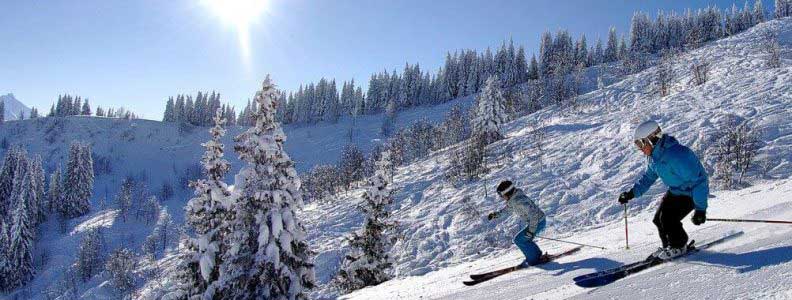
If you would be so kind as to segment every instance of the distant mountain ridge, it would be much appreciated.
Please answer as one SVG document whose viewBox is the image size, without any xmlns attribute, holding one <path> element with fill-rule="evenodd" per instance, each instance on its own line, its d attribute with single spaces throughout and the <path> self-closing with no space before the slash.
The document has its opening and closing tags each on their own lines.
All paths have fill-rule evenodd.
<svg viewBox="0 0 792 300">
<path fill-rule="evenodd" d="M 4 116 L 4 120 L 18 120 L 20 115 L 23 114 L 27 118 L 30 114 L 31 109 L 15 98 L 15 96 L 11 93 L 9 93 L 5 95 L 0 95 L 0 100 L 4 101 L 5 107 Z"/>
</svg>

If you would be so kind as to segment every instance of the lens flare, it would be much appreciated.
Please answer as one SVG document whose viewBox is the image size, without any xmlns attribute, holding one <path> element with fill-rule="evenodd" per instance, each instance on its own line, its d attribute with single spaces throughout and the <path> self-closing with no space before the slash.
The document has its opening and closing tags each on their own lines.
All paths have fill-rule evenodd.
<svg viewBox="0 0 792 300">
<path fill-rule="evenodd" d="M 250 27 L 257 22 L 268 6 L 267 0 L 203 0 L 203 3 L 207 6 L 209 10 L 225 23 L 234 27 L 238 37 L 240 50 L 243 59 L 246 66 L 249 67 L 251 54 L 250 43 Z"/>
</svg>

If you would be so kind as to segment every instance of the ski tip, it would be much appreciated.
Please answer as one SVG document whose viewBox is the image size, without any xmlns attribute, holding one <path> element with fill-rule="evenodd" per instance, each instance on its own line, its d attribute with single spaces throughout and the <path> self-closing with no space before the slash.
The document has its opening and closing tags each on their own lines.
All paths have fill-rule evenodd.
<svg viewBox="0 0 792 300">
<path fill-rule="evenodd" d="M 481 282 L 479 281 L 463 281 L 463 284 L 467 286 L 472 286 L 477 284 Z"/>
<path fill-rule="evenodd" d="M 573 282 L 578 286 L 584 288 L 591 288 L 600 287 L 605 285 L 611 282 L 611 281 L 591 280 L 582 280 L 581 281 L 577 281 Z"/>
</svg>

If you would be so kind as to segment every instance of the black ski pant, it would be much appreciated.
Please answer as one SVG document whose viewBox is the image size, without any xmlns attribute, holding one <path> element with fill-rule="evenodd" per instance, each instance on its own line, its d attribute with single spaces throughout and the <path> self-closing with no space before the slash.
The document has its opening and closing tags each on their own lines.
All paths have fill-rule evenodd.
<svg viewBox="0 0 792 300">
<path fill-rule="evenodd" d="M 675 195 L 667 191 L 661 201 L 661 203 L 654 217 L 653 222 L 657 227 L 663 247 L 667 247 L 680 248 L 685 246 L 688 241 L 688 236 L 685 231 L 681 220 L 692 211 L 694 207 L 692 198 L 684 195 Z"/>
</svg>

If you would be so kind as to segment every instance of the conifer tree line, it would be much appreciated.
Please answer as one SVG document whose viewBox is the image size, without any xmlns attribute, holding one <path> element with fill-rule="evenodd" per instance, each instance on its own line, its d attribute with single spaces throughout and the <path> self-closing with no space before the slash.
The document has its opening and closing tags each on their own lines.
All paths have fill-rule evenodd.
<svg viewBox="0 0 792 300">
<path fill-rule="evenodd" d="M 366 92 L 353 80 L 342 82 L 339 87 L 335 79 L 322 78 L 318 82 L 302 85 L 294 92 L 278 94 L 277 119 L 286 124 L 297 123 L 334 122 L 343 117 L 388 112 L 390 107 L 391 113 L 410 107 L 439 104 L 453 99 L 481 92 L 487 79 L 496 75 L 504 88 L 533 80 L 543 80 L 545 98 L 566 98 L 576 93 L 563 77 L 581 69 L 604 63 L 623 61 L 627 72 L 637 72 L 646 67 L 644 55 L 658 53 L 666 49 L 691 49 L 709 41 L 739 33 L 765 20 L 767 14 L 760 0 L 756 0 L 751 7 L 747 2 L 741 10 L 735 5 L 725 11 L 712 7 L 681 13 L 660 11 L 654 19 L 639 11 L 633 15 L 629 34 L 619 36 L 615 28 L 610 28 L 605 41 L 598 38 L 592 43 L 583 34 L 576 39 L 567 31 L 545 32 L 541 35 L 539 53 L 528 58 L 523 46 L 515 46 L 513 41 L 503 42 L 496 52 L 488 49 L 482 52 L 467 49 L 447 53 L 443 67 L 434 72 L 424 70 L 417 64 L 406 64 L 400 72 L 386 70 L 370 75 Z M 251 125 L 256 103 L 250 101 L 237 115 L 233 106 L 220 104 L 218 93 L 198 93 L 197 97 L 182 95 L 168 99 L 163 120 L 167 122 L 184 121 L 194 125 L 210 126 L 214 112 L 221 107 L 228 125 Z M 782 17 L 790 15 L 790 0 L 777 0 L 774 17 Z"/>
<path fill-rule="evenodd" d="M 503 88 L 533 80 L 549 80 L 564 76 L 582 68 L 624 60 L 629 72 L 636 72 L 646 67 L 642 57 L 647 54 L 654 54 L 666 49 L 686 49 L 698 47 L 702 43 L 739 33 L 765 20 L 767 14 L 760 0 L 756 0 L 752 7 L 747 3 L 741 10 L 735 6 L 725 11 L 712 7 L 681 13 L 660 11 L 654 19 L 642 12 L 635 12 L 628 35 L 618 35 L 615 28 L 610 28 L 606 40 L 596 39 L 592 44 L 584 34 L 574 39 L 568 31 L 546 32 L 541 35 L 539 56 L 533 55 L 529 58 L 522 46 L 515 46 L 513 41 L 503 42 L 496 52 L 488 49 L 482 52 L 468 49 L 446 54 L 444 66 L 434 72 L 421 69 L 418 64 L 406 64 L 400 73 L 395 70 L 376 73 L 370 76 L 366 93 L 353 80 L 341 83 L 340 92 L 334 79 L 321 79 L 316 83 L 311 83 L 300 86 L 297 91 L 280 95 L 278 118 L 284 123 L 314 123 L 320 121 L 335 121 L 342 116 L 354 116 L 387 112 L 389 105 L 397 110 L 418 106 L 438 104 L 456 98 L 481 92 L 487 79 L 494 75 L 499 77 Z M 782 17 L 790 14 L 790 0 L 777 0 L 775 16 Z M 557 86 L 545 94 L 562 92 Z M 239 116 L 240 121 L 249 119 L 244 111 Z M 248 111 L 252 111 L 256 103 L 248 104 Z"/>
<path fill-rule="evenodd" d="M 11 148 L 6 152 L 0 168 L 0 290 L 9 291 L 19 287 L 30 281 L 36 273 L 33 267 L 33 249 L 36 238 L 36 229 L 50 214 L 66 218 L 73 218 L 87 213 L 93 186 L 93 171 L 90 147 L 76 142 L 70 149 L 66 177 L 62 179 L 60 169 L 56 169 L 50 176 L 48 187 L 42 161 L 40 155 L 30 155 L 23 148 L 16 146 Z"/>
<path fill-rule="evenodd" d="M 137 119 L 138 117 L 135 113 L 122 107 L 116 108 L 115 109 L 111 107 L 106 109 L 99 106 L 93 111 L 88 99 L 84 99 L 80 96 L 74 96 L 68 94 L 64 95 L 59 95 L 56 103 L 52 105 L 49 112 L 46 117 L 86 116 L 90 116 L 94 115 L 98 117 L 116 118 L 123 119 Z M 33 106 L 29 118 L 34 119 L 42 116 L 37 109 Z"/>
<path fill-rule="evenodd" d="M 65 95 L 59 95 L 57 102 L 51 106 L 50 112 L 48 116 L 55 116 L 59 117 L 70 116 L 84 115 L 91 116 L 91 110 L 89 102 L 87 98 L 83 101 L 82 97 L 78 96 L 72 96 L 67 94 Z"/>
<path fill-rule="evenodd" d="M 788 17 L 792 16 L 792 0 L 775 0 L 775 6 L 774 17 L 777 18 L 781 18 Z"/>
<path fill-rule="evenodd" d="M 198 126 L 211 126 L 213 122 L 213 116 L 218 109 L 221 109 L 222 115 L 229 125 L 236 125 L 236 116 L 233 106 L 220 103 L 220 94 L 215 92 L 209 93 L 199 91 L 196 96 L 179 94 L 175 97 L 170 97 L 166 103 L 165 111 L 163 117 L 163 122 L 175 122 L 186 123 Z"/>
</svg>

